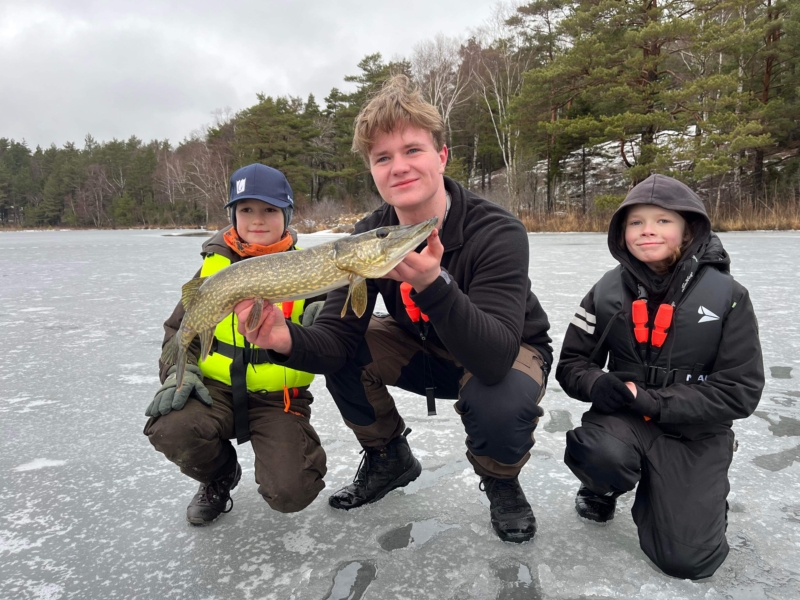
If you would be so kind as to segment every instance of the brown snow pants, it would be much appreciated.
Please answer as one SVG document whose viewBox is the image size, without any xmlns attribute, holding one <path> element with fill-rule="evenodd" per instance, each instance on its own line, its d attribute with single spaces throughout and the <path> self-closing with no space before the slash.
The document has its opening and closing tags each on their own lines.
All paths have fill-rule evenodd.
<svg viewBox="0 0 800 600">
<path fill-rule="evenodd" d="M 300 511 L 311 503 L 325 486 L 323 478 L 326 473 L 326 456 L 317 434 L 309 421 L 313 397 L 307 389 L 300 388 L 299 397 L 292 400 L 290 409 L 301 416 L 284 411 L 283 393 L 251 393 L 248 402 L 252 447 L 255 455 L 255 479 L 259 486 L 258 491 L 273 510 L 286 513 Z M 183 409 L 147 421 L 144 432 L 153 446 L 179 467 L 182 473 L 202 483 L 208 483 L 225 475 L 236 462 L 236 452 L 230 440 L 235 439 L 231 387 L 207 379 L 205 383 L 214 401 L 210 407 L 191 397 Z"/>
</svg>

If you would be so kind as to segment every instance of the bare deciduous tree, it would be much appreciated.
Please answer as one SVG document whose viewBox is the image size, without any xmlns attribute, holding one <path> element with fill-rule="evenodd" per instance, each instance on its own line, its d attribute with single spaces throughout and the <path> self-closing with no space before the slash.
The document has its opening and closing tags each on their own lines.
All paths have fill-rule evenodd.
<svg viewBox="0 0 800 600">
<path fill-rule="evenodd" d="M 527 46 L 521 30 L 507 26 L 508 20 L 517 13 L 518 3 L 501 3 L 496 5 L 492 16 L 478 32 L 477 40 L 481 48 L 472 61 L 472 76 L 476 89 L 487 109 L 506 169 L 507 185 L 510 196 L 516 197 L 518 193 L 517 183 L 519 126 L 511 119 L 509 113 L 512 101 L 520 94 L 524 80 L 524 75 L 533 65 L 535 56 L 533 50 Z"/>
<path fill-rule="evenodd" d="M 469 98 L 468 76 L 461 67 L 460 49 L 462 42 L 457 38 L 450 38 L 440 33 L 432 40 L 427 40 L 416 45 L 413 50 L 411 61 L 411 72 L 425 99 L 439 110 L 446 127 L 448 144 L 452 143 L 452 131 L 450 123 L 450 116 L 454 108 Z"/>
</svg>

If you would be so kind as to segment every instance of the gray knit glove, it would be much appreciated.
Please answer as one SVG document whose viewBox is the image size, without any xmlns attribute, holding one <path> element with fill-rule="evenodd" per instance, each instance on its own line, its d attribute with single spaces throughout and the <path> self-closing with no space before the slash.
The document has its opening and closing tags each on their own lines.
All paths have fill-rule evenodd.
<svg viewBox="0 0 800 600">
<path fill-rule="evenodd" d="M 301 319 L 301 323 L 303 327 L 311 327 L 324 306 L 324 301 L 317 301 L 306 306 Z"/>
<path fill-rule="evenodd" d="M 174 364 L 168 371 L 168 376 L 163 384 L 146 410 L 145 415 L 151 417 L 156 417 L 167 414 L 172 410 L 179 410 L 183 409 L 190 395 L 194 395 L 199 400 L 208 406 L 212 405 L 213 401 L 208 390 L 202 383 L 202 373 L 198 366 L 187 364 L 185 369 L 182 387 L 176 391 L 177 385 L 176 367 Z"/>
</svg>

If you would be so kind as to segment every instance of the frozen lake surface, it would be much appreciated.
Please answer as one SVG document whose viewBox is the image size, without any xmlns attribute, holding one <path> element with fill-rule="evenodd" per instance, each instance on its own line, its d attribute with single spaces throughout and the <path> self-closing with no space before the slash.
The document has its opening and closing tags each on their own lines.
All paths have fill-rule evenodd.
<svg viewBox="0 0 800 600">
<path fill-rule="evenodd" d="M 328 507 L 327 495 L 350 481 L 360 460 L 356 440 L 343 423 L 320 377 L 314 383 L 313 421 L 328 455 L 327 487 L 306 511 L 289 515 L 273 512 L 256 492 L 250 445 L 238 447 L 244 475 L 234 494 L 235 508 L 208 528 L 193 528 L 185 522 L 185 507 L 198 486 L 153 449 L 142 434 L 145 409 L 158 386 L 157 365 L 164 321 L 178 300 L 180 286 L 199 268 L 201 237 L 166 237 L 162 231 L 0 233 L 0 426 L 2 433 L 0 476 L 0 599 L 120 598 L 423 599 L 724 599 L 747 600 L 800 598 L 800 320 L 798 316 L 800 232 L 721 234 L 732 257 L 734 275 L 750 290 L 760 324 L 767 382 L 757 414 L 734 425 L 739 444 L 730 473 L 729 558 L 711 579 L 695 583 L 663 576 L 641 553 L 630 511 L 634 494 L 621 497 L 616 518 L 604 527 L 580 521 L 572 505 L 578 482 L 563 463 L 565 431 L 578 424 L 585 405 L 570 399 L 551 381 L 533 455 L 520 478 L 540 525 L 534 541 L 520 546 L 501 542 L 491 530 L 487 501 L 466 458 L 462 425 L 448 402 L 439 401 L 439 416 L 427 418 L 424 399 L 397 390 L 398 407 L 413 431 L 409 442 L 425 469 L 417 481 L 376 503 L 348 513 Z M 579 299 L 613 262 L 600 234 L 530 234 L 532 286 L 550 317 L 556 353 Z M 306 248 L 335 236 L 300 236 Z"/>
</svg>

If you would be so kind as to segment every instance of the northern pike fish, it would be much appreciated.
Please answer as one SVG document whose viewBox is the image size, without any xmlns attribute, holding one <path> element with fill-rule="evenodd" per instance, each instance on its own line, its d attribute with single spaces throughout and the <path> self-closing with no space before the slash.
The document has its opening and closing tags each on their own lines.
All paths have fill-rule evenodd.
<svg viewBox="0 0 800 600">
<path fill-rule="evenodd" d="M 164 347 L 161 358 L 162 364 L 177 364 L 177 387 L 182 385 L 188 348 L 195 336 L 200 336 L 202 361 L 208 357 L 217 324 L 230 314 L 236 304 L 245 299 L 254 299 L 254 305 L 244 327 L 249 332 L 257 327 L 266 301 L 273 303 L 310 298 L 350 284 L 341 314 L 344 318 L 349 301 L 355 314 L 360 317 L 365 313 L 367 302 L 366 279 L 381 277 L 390 271 L 423 241 L 435 227 L 438 220 L 434 218 L 415 225 L 383 227 L 302 250 L 272 254 L 237 262 L 209 277 L 192 279 L 182 287 L 182 303 L 186 312 L 178 331 Z"/>
</svg>

